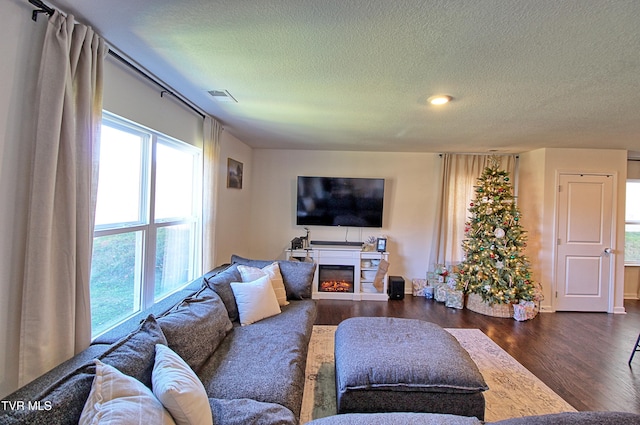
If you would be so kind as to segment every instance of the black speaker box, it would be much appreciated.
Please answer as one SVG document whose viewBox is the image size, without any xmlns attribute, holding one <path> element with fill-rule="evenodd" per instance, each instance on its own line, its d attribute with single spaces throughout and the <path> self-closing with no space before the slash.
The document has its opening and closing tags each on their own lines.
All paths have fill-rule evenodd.
<svg viewBox="0 0 640 425">
<path fill-rule="evenodd" d="M 388 293 L 389 299 L 396 300 L 400 300 L 404 298 L 404 291 L 405 283 L 404 279 L 400 276 L 389 276 L 388 281 Z"/>
</svg>

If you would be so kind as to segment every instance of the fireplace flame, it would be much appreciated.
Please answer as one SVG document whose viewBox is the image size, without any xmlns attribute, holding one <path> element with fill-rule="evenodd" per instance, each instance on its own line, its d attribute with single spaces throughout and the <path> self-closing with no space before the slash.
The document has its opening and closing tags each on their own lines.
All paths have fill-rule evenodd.
<svg viewBox="0 0 640 425">
<path fill-rule="evenodd" d="M 332 280 L 324 281 L 320 283 L 319 287 L 320 291 L 325 292 L 353 292 L 352 284 L 344 280 L 340 281 Z"/>
</svg>

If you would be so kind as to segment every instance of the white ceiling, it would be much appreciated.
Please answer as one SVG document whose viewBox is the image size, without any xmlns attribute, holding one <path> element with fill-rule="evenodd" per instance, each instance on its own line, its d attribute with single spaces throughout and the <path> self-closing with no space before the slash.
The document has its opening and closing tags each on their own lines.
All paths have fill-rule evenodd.
<svg viewBox="0 0 640 425">
<path fill-rule="evenodd" d="M 254 148 L 451 152 L 521 152 L 542 147 L 610 148 L 640 151 L 640 0 L 264 0 L 256 1 L 168 0 L 56 0 L 48 3 L 94 27 L 114 48 L 142 66 L 206 112 L 218 118 L 231 133 Z M 453 103 L 441 108 L 425 104 L 427 96 L 442 92 L 454 97 Z M 209 95 L 208 90 L 228 90 L 238 102 L 218 102 Z"/>
</svg>

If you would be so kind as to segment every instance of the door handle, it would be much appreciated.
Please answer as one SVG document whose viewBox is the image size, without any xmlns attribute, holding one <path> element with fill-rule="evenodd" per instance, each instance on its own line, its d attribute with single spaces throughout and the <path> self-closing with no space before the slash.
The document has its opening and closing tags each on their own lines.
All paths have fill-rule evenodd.
<svg viewBox="0 0 640 425">
<path fill-rule="evenodd" d="M 604 251 L 605 254 L 608 255 L 612 253 L 612 249 L 610 248 L 605 248 Z"/>
</svg>

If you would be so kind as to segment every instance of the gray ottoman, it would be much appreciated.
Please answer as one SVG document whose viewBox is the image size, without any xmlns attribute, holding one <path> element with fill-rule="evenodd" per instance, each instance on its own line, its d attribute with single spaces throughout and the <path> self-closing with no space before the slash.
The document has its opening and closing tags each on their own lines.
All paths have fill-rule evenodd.
<svg viewBox="0 0 640 425">
<path fill-rule="evenodd" d="M 438 325 L 420 320 L 376 317 L 361 317 L 348 319 L 340 323 L 335 333 L 335 352 L 337 413 L 416 412 L 441 413 L 475 417 L 484 421 L 485 402 L 483 392 L 488 388 L 475 363 L 454 337 Z"/>
</svg>

